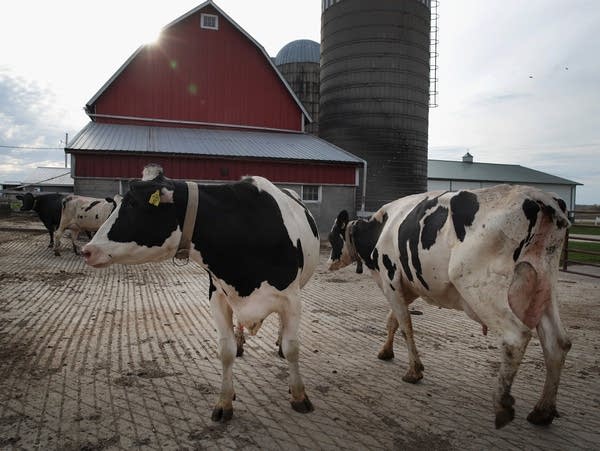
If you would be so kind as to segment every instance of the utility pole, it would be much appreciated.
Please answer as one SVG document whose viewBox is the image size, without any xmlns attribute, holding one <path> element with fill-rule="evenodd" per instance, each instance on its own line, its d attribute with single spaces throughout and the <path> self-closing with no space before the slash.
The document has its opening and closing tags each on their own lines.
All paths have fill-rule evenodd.
<svg viewBox="0 0 600 451">
<path fill-rule="evenodd" d="M 65 149 L 68 145 L 68 133 L 65 133 Z M 68 166 L 67 161 L 67 155 L 65 151 L 65 168 L 69 167 Z"/>
</svg>

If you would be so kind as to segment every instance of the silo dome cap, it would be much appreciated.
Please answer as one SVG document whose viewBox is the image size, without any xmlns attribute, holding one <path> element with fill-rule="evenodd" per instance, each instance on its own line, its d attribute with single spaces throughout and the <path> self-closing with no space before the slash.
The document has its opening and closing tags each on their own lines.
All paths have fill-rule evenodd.
<svg viewBox="0 0 600 451">
<path fill-rule="evenodd" d="M 283 64 L 294 63 L 309 62 L 320 63 L 320 44 L 314 41 L 306 39 L 291 41 L 281 49 L 276 56 L 275 63 L 278 66 Z"/>
</svg>

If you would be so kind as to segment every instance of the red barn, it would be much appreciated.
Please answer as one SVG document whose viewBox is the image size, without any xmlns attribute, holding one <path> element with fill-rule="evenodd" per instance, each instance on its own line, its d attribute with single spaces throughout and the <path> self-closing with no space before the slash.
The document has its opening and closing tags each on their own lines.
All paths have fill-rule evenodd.
<svg viewBox="0 0 600 451">
<path fill-rule="evenodd" d="M 304 132 L 304 126 L 311 118 L 263 48 L 213 2 L 209 0 L 164 27 L 157 43 L 140 47 L 86 104 L 86 112 L 91 120 L 74 138 L 64 150 L 71 155 L 75 192 L 83 195 L 104 196 L 126 191 L 130 180 L 140 177 L 143 166 L 150 162 L 161 164 L 170 178 L 210 182 L 237 180 L 244 175 L 262 175 L 281 185 L 297 190 L 314 214 L 322 231 L 328 230 L 336 212 L 343 208 L 354 211 L 359 170 L 365 161 L 323 140 Z"/>
</svg>

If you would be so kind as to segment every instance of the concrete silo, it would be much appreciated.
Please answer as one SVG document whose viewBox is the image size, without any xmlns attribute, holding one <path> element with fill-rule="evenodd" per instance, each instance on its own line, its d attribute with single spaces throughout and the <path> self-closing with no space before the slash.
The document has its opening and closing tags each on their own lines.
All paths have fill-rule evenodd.
<svg viewBox="0 0 600 451">
<path fill-rule="evenodd" d="M 311 40 L 303 39 L 293 41 L 283 47 L 278 53 L 275 58 L 275 64 L 313 119 L 313 123 L 307 125 L 306 132 L 318 135 L 319 103 L 319 80 L 320 46 L 317 42 Z"/>
<path fill-rule="evenodd" d="M 385 203 L 405 195 L 427 191 L 427 166 L 430 60 L 431 0 L 323 0 L 321 22 L 321 50 L 319 136 L 366 160 L 368 164 L 365 207 L 366 211 L 374 211 Z"/>
</svg>

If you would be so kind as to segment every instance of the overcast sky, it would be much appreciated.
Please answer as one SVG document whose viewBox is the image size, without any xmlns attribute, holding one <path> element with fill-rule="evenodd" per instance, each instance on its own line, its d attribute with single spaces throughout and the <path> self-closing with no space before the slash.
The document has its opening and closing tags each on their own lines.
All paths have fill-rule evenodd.
<svg viewBox="0 0 600 451">
<path fill-rule="evenodd" d="M 577 203 L 600 203 L 600 0 L 440 0 L 438 77 L 439 107 L 430 111 L 429 158 L 457 160 L 468 150 L 477 162 L 518 164 L 585 184 L 577 189 Z M 195 0 L 145 1 L 138 0 L 68 1 L 1 1 L 0 54 L 0 181 L 20 180 L 34 166 L 64 166 L 64 150 L 58 148 L 64 146 L 65 132 L 72 138 L 89 120 L 82 110 L 85 104 L 140 45 L 152 39 L 162 27 L 203 2 Z M 295 39 L 320 40 L 320 0 L 218 0 L 216 4 L 261 44 L 272 57 L 286 44 Z M 51 149 L 28 149 L 23 147 L 45 147 Z"/>
</svg>

